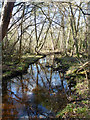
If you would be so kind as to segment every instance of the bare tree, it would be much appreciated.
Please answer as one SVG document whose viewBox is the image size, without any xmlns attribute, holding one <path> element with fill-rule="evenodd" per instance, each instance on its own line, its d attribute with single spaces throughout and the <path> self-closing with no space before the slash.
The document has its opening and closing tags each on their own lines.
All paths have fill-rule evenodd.
<svg viewBox="0 0 90 120">
<path fill-rule="evenodd" d="M 25 3 L 23 6 L 22 18 L 21 21 L 21 29 L 20 27 L 21 31 L 21 34 L 20 41 L 19 54 L 19 62 L 21 60 L 21 56 L 22 48 L 22 38 L 23 26 L 23 21 L 25 9 Z"/>
<path fill-rule="evenodd" d="M 77 37 L 79 24 L 80 18 L 80 10 L 79 13 L 77 26 L 76 23 L 75 18 L 73 10 L 71 3 L 70 4 L 71 15 L 70 19 L 72 32 L 73 37 L 74 41 L 74 44 L 76 48 L 76 53 L 78 58 L 79 56 L 78 43 L 78 38 Z M 77 9 L 76 8 L 76 10 L 77 10 Z"/>
</svg>

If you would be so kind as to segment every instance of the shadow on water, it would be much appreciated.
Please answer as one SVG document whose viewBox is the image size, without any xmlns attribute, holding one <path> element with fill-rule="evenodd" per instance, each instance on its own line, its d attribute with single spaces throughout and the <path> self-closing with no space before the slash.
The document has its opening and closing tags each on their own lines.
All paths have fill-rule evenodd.
<svg viewBox="0 0 90 120">
<path fill-rule="evenodd" d="M 48 57 L 39 60 L 38 62 L 31 65 L 29 67 L 27 71 L 27 74 L 22 75 L 9 80 L 4 81 L 2 86 L 3 88 L 3 112 L 2 110 L 3 115 L 3 119 L 13 119 L 17 118 L 18 120 L 22 118 L 26 119 L 27 118 L 28 120 L 32 118 L 47 118 L 47 117 L 51 118 L 55 118 L 55 116 L 57 112 L 65 107 L 68 101 L 67 98 L 67 94 L 69 90 L 67 83 L 67 82 L 64 78 L 64 73 L 61 73 L 60 70 L 56 70 L 53 68 L 57 68 L 57 64 L 55 61 L 55 55 L 50 55 L 52 56 L 46 56 Z"/>
</svg>

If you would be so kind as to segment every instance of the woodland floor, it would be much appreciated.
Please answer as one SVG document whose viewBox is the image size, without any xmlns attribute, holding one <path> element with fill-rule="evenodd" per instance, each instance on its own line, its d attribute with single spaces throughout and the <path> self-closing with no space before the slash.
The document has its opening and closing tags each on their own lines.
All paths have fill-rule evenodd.
<svg viewBox="0 0 90 120">
<path fill-rule="evenodd" d="M 86 79 L 85 72 L 83 69 L 79 72 L 78 73 L 76 72 L 81 65 L 79 61 L 78 62 L 77 58 L 71 57 L 65 57 L 61 58 L 57 58 L 62 61 L 62 63 L 67 65 L 68 63 L 69 68 L 67 72 L 66 73 L 66 80 L 68 77 L 68 80 L 69 84 L 71 80 L 71 83 L 74 83 L 75 80 L 76 84 L 71 91 L 71 95 L 68 96 L 69 103 L 67 105 L 63 110 L 57 113 L 57 119 L 58 117 L 63 118 L 84 118 L 89 119 L 90 117 L 90 110 L 89 106 L 90 94 L 89 90 L 90 92 L 89 83 L 90 83 L 89 79 L 90 78 Z M 88 71 L 89 68 L 87 67 L 84 69 Z"/>
</svg>

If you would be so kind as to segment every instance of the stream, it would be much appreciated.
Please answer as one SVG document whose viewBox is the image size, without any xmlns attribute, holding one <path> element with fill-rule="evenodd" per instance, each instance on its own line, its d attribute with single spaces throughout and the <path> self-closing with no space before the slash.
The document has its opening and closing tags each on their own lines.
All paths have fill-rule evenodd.
<svg viewBox="0 0 90 120">
<path fill-rule="evenodd" d="M 7 81 L 7 79 L 5 82 L 3 98 L 3 111 L 2 109 L 3 118 L 6 119 L 6 118 L 10 120 L 11 119 L 15 119 L 20 120 L 23 118 L 24 120 L 27 119 L 29 120 L 33 118 L 55 118 L 56 115 L 58 111 L 62 110 L 67 104 L 68 102 L 67 97 L 69 92 L 69 88 L 67 82 L 64 77 L 64 74 L 57 70 L 53 70 L 53 66 L 57 68 L 57 64 L 55 60 L 55 57 L 57 57 L 57 55 L 50 55 L 46 57 L 41 59 L 37 62 L 31 65 L 30 64 L 28 70 L 27 68 L 27 73 L 24 74 L 16 77 Z"/>
</svg>

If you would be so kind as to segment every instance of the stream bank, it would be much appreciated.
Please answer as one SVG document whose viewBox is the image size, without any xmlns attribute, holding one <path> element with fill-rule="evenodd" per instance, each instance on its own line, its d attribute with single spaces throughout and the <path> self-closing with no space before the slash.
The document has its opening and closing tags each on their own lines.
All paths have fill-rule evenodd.
<svg viewBox="0 0 90 120">
<path fill-rule="evenodd" d="M 23 55 L 20 62 L 18 64 L 18 60 L 12 61 L 5 61 L 5 62 L 2 67 L 4 69 L 2 70 L 3 74 L 2 79 L 4 80 L 10 78 L 15 77 L 15 76 L 23 74 L 25 71 L 26 73 L 29 65 L 34 63 L 40 59 L 41 58 L 45 57 L 45 55 L 33 55 L 25 54 L 27 55 Z"/>
<path fill-rule="evenodd" d="M 56 113 L 61 109 L 65 108 L 65 105 L 66 107 L 68 101 L 67 99 L 67 95 L 69 91 L 68 84 L 67 86 L 67 81 L 63 78 L 60 77 L 63 75 L 60 75 L 61 73 L 57 71 L 56 71 L 52 69 L 57 67 L 57 63 L 54 60 L 55 56 L 53 54 L 52 56 L 48 56 L 43 58 L 39 60 L 35 63 L 28 66 L 27 73 L 25 73 L 14 78 L 3 81 L 3 119 L 11 118 L 12 117 L 13 119 L 26 118 L 30 119 L 37 118 L 54 118 L 56 117 Z M 53 68 L 51 67 L 52 65 L 53 67 Z M 50 66 L 47 66 L 48 65 Z"/>
<path fill-rule="evenodd" d="M 90 75 L 89 70 L 90 62 L 86 62 L 85 64 L 81 65 L 79 60 L 75 57 L 68 57 L 64 56 L 66 57 L 58 57 L 57 59 L 58 61 L 62 61 L 62 64 L 65 65 L 65 64 L 68 65 L 69 68 L 68 69 L 66 72 L 65 79 L 67 79 L 68 85 L 72 86 L 71 87 L 71 93 L 68 98 L 69 102 L 66 107 L 62 110 L 59 111 L 56 116 L 60 118 L 65 118 L 69 119 L 74 118 L 78 118 L 76 119 L 81 118 L 81 119 L 84 118 L 89 119 L 90 117 L 90 110 L 89 106 L 90 106 L 89 104 L 90 100 L 90 89 L 89 85 Z M 82 59 L 84 58 L 80 58 L 80 60 Z"/>
<path fill-rule="evenodd" d="M 9 96 L 8 99 L 10 98 L 12 102 L 13 99 L 13 105 L 10 109 L 14 107 L 20 113 L 17 117 L 23 117 L 28 114 L 25 112 L 25 106 L 27 110 L 27 112 L 31 112 L 29 114 L 32 118 L 38 117 L 39 118 L 77 118 L 77 117 L 84 118 L 89 118 L 89 94 L 88 79 L 86 79 L 85 74 L 76 74 L 77 69 L 80 68 L 80 64 L 76 57 L 63 56 L 63 57 L 57 55 L 53 56 L 48 56 L 36 62 L 32 60 L 33 65 L 29 64 L 28 69 L 25 70 L 29 72 L 26 74 L 24 74 L 14 78 L 7 82 L 6 87 L 4 83 L 4 90 L 5 92 L 5 88 L 9 89 L 8 92 L 4 93 L 5 94 L 4 98 L 5 97 Z M 22 108 L 22 113 L 17 109 L 15 103 L 21 106 Z M 30 63 L 30 57 L 28 57 L 28 59 L 29 63 Z M 39 56 L 38 60 L 41 57 Z M 26 58 L 24 55 L 23 58 L 25 57 Z M 7 103 L 4 104 L 7 105 Z"/>
</svg>

